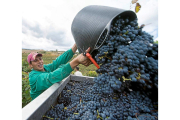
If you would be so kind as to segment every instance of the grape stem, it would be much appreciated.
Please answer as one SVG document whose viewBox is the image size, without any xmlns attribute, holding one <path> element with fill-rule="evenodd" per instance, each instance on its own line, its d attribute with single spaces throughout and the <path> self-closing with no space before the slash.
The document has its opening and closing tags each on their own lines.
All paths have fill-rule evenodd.
<svg viewBox="0 0 180 120">
<path fill-rule="evenodd" d="M 54 108 L 52 105 L 50 106 L 53 108 Z"/>
<path fill-rule="evenodd" d="M 81 101 L 82 101 L 80 97 L 80 103 L 81 105 Z"/>
<path fill-rule="evenodd" d="M 53 118 L 46 116 L 42 116 L 49 119 L 53 119 L 51 120 L 56 119 L 60 119 L 58 118 Z"/>
<path fill-rule="evenodd" d="M 138 73 L 138 77 L 136 77 L 136 79 L 140 79 L 141 75 L 142 74 Z"/>
<path fill-rule="evenodd" d="M 72 92 L 69 90 L 67 90 L 67 92 Z"/>
<path fill-rule="evenodd" d="M 103 119 L 103 118 L 99 116 L 99 113 L 97 109 L 97 115 L 98 113 L 97 118 L 98 120 L 98 118 Z"/>
<path fill-rule="evenodd" d="M 99 59 L 101 59 L 105 57 L 111 60 L 111 58 L 109 57 L 107 57 L 108 52 L 103 52 L 106 54 L 103 56 L 99 57 Z"/>
<path fill-rule="evenodd" d="M 77 115 L 80 113 L 73 113 Z"/>
<path fill-rule="evenodd" d="M 139 120 L 137 117 L 138 112 L 137 114 L 136 112 L 135 116 L 137 119 L 138 120 Z"/>
<path fill-rule="evenodd" d="M 130 31 L 127 31 L 123 34 L 126 34 Z"/>
<path fill-rule="evenodd" d="M 128 79 L 123 76 L 122 75 L 123 81 L 124 83 L 125 81 L 126 80 L 130 80 L 131 82 L 131 78 L 129 79 Z"/>
</svg>

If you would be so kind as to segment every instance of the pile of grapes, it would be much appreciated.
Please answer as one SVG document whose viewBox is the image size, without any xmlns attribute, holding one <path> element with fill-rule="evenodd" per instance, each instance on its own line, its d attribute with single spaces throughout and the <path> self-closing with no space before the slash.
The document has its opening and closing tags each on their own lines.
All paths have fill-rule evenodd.
<svg viewBox="0 0 180 120">
<path fill-rule="evenodd" d="M 58 104 L 50 109 L 44 116 L 44 120 L 48 120 L 52 119 L 56 120 L 138 120 L 136 119 L 143 120 L 157 120 L 158 113 L 157 112 L 157 107 L 158 103 L 156 102 L 151 100 L 144 91 L 137 91 L 139 90 L 128 92 L 130 91 L 124 91 L 123 93 L 115 92 L 112 94 L 108 95 L 101 93 L 96 93 L 93 89 L 94 83 L 90 82 L 90 81 L 85 80 L 81 82 L 73 82 L 68 83 L 61 93 L 59 98 L 58 99 Z"/>
<path fill-rule="evenodd" d="M 52 119 L 63 120 L 65 119 L 70 120 L 133 120 L 158 120 L 158 44 L 153 44 L 153 38 L 154 37 L 142 30 L 143 27 L 138 27 L 137 19 L 132 21 L 126 16 L 118 16 L 112 21 L 110 33 L 106 38 L 104 32 L 102 35 L 97 46 L 101 46 L 93 57 L 100 66 L 100 69 L 97 70 L 98 76 L 94 78 L 93 83 L 89 81 L 77 82 L 72 83 L 68 83 L 63 91 L 62 90 L 61 96 L 58 100 L 58 104 L 46 113 L 43 120 L 48 120 Z M 105 38 L 105 42 L 101 45 L 104 40 Z"/>
</svg>

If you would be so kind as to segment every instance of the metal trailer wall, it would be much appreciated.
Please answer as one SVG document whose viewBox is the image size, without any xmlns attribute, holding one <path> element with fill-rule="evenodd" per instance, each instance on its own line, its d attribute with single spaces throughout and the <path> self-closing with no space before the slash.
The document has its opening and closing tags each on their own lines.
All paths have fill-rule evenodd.
<svg viewBox="0 0 180 120">
<path fill-rule="evenodd" d="M 46 112 L 47 111 L 51 108 L 51 105 L 53 105 L 57 104 L 57 99 L 59 95 L 66 85 L 70 80 L 80 81 L 87 80 L 92 80 L 92 83 L 94 78 L 95 77 L 79 76 L 69 75 L 69 76 L 61 81 L 61 82 L 53 84 L 53 85 L 41 94 L 35 99 L 25 106 L 22 110 L 22 120 L 42 120 L 43 116 Z"/>
</svg>

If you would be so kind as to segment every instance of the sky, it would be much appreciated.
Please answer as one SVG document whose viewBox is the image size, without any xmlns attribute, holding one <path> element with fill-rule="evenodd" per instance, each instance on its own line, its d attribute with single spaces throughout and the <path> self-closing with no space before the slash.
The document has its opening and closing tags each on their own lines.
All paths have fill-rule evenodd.
<svg viewBox="0 0 180 120">
<path fill-rule="evenodd" d="M 130 8 L 131 0 L 50 0 L 45 0 L 41 1 L 41 0 L 36 1 L 30 0 L 32 1 L 23 1 L 22 6 L 22 48 L 30 49 L 34 49 L 53 50 L 63 51 L 67 50 L 71 48 L 75 42 L 71 32 L 71 25 L 73 20 L 78 12 L 85 7 L 91 5 L 100 5 L 118 8 L 128 10 L 130 10 L 134 11 L 135 9 L 135 4 L 131 5 L 131 9 Z M 143 24 L 147 24 L 148 25 L 143 28 L 143 30 L 154 36 L 154 41 L 158 40 L 158 1 L 156 0 L 138 0 L 139 4 L 140 2 L 141 7 L 140 11 L 136 14 L 138 18 L 138 23 L 139 25 Z"/>
</svg>

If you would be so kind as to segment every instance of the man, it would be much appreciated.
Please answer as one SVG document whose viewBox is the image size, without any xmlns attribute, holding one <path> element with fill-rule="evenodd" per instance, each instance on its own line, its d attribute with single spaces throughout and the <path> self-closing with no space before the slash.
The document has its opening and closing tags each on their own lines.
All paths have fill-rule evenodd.
<svg viewBox="0 0 180 120">
<path fill-rule="evenodd" d="M 79 67 L 77 65 L 75 69 L 76 71 L 74 74 L 74 75 L 79 76 L 83 76 L 81 72 L 79 71 Z"/>
<path fill-rule="evenodd" d="M 92 63 L 91 62 L 87 57 L 82 54 L 79 55 L 70 62 L 68 62 L 73 56 L 77 49 L 77 47 L 75 43 L 72 48 L 68 50 L 54 60 L 53 61 L 51 64 L 44 65 L 43 63 L 42 54 L 36 53 L 30 53 L 27 58 L 29 65 L 32 69 L 32 70 L 29 74 L 29 81 L 31 89 L 30 93 L 32 100 L 33 100 L 47 89 L 52 85 L 57 82 L 60 82 L 72 72 L 74 68 L 80 64 L 82 64 L 86 66 L 88 66 Z M 90 48 L 89 47 L 86 51 L 86 52 L 90 52 Z"/>
</svg>

